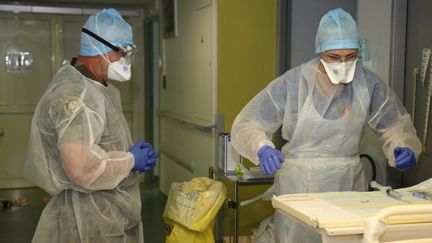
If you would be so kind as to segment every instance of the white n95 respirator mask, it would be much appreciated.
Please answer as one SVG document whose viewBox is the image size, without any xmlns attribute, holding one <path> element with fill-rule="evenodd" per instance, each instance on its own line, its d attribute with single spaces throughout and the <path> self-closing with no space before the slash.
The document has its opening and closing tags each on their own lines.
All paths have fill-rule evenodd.
<svg viewBox="0 0 432 243">
<path fill-rule="evenodd" d="M 131 64 L 127 62 L 125 58 L 123 57 L 117 61 L 109 63 L 107 75 L 107 78 L 110 80 L 118 81 L 122 82 L 127 81 L 131 79 Z"/>
<path fill-rule="evenodd" d="M 330 80 L 333 84 L 348 83 L 350 83 L 353 79 L 355 71 L 357 59 L 354 61 L 345 62 L 337 63 L 331 63 L 327 62 L 322 59 L 320 59 L 320 61 L 323 65 L 328 76 Z"/>
</svg>

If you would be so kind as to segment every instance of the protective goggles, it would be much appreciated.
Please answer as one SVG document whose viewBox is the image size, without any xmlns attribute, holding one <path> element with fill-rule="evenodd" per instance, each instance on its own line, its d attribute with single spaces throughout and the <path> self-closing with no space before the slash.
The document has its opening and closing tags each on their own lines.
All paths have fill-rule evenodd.
<svg viewBox="0 0 432 243">
<path fill-rule="evenodd" d="M 334 54 L 326 53 L 322 53 L 322 58 L 326 61 L 330 63 L 338 63 L 354 61 L 358 58 L 358 52 L 354 52 L 344 57 Z"/>
<path fill-rule="evenodd" d="M 97 35 L 91 31 L 85 28 L 82 28 L 82 32 L 87 34 L 111 49 L 116 52 L 121 53 L 122 57 L 125 58 L 126 62 L 130 65 L 133 60 L 135 52 L 136 54 L 136 49 L 137 49 L 135 45 L 119 46 L 115 46 L 109 42 Z"/>
<path fill-rule="evenodd" d="M 116 52 L 120 52 L 123 58 L 125 58 L 125 59 L 128 64 L 131 64 L 133 60 L 137 49 L 135 45 L 130 45 L 126 46 L 118 46 L 118 47 L 120 50 Z"/>
</svg>

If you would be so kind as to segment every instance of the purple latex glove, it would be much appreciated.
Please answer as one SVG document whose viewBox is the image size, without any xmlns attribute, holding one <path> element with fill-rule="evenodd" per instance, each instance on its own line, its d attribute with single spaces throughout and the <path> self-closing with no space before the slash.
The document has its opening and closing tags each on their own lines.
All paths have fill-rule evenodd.
<svg viewBox="0 0 432 243">
<path fill-rule="evenodd" d="M 394 149 L 394 153 L 396 164 L 396 168 L 400 170 L 408 170 L 413 169 L 416 165 L 416 160 L 414 152 L 409 148 L 403 147 L 397 147 Z"/>
<path fill-rule="evenodd" d="M 134 170 L 136 170 L 140 172 L 146 172 L 148 171 L 154 166 L 159 155 L 159 154 L 153 151 L 152 145 L 141 140 L 138 140 L 129 150 L 134 156 Z"/>
<path fill-rule="evenodd" d="M 260 166 L 261 171 L 266 174 L 271 175 L 278 171 L 280 167 L 284 160 L 284 156 L 282 154 L 279 150 L 275 149 L 268 145 L 264 145 L 266 146 L 261 147 L 258 152 L 257 154 L 259 158 Z"/>
</svg>

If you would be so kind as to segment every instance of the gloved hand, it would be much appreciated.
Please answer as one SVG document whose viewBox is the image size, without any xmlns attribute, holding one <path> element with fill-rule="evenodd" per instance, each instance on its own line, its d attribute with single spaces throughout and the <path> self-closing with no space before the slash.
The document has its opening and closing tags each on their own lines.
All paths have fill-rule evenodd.
<svg viewBox="0 0 432 243">
<path fill-rule="evenodd" d="M 394 153 L 396 164 L 396 168 L 400 170 L 409 170 L 415 167 L 416 165 L 416 159 L 414 153 L 410 148 L 402 147 L 397 147 L 394 149 Z"/>
<path fill-rule="evenodd" d="M 154 151 L 151 144 L 147 143 L 143 143 L 145 142 L 141 140 L 138 140 L 129 150 L 134 156 L 134 169 L 140 172 L 147 172 L 155 165 L 156 159 L 160 155 Z"/>
<path fill-rule="evenodd" d="M 260 166 L 261 171 L 266 174 L 270 175 L 274 174 L 277 170 L 279 170 L 281 164 L 284 160 L 284 156 L 282 154 L 279 150 L 275 149 L 268 145 L 264 145 L 266 146 L 261 147 L 258 152 L 257 154 L 259 158 Z"/>
</svg>

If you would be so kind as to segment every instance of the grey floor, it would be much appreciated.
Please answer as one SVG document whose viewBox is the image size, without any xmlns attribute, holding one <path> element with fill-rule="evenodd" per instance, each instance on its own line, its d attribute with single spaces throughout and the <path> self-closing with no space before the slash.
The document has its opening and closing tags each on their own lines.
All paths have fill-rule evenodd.
<svg viewBox="0 0 432 243">
<path fill-rule="evenodd" d="M 30 243 L 39 218 L 44 206 L 42 202 L 42 198 L 48 195 L 44 191 L 38 188 L 25 188 L 27 189 L 0 190 L 0 201 L 11 199 L 22 198 L 27 200 L 30 204 L 22 206 L 13 206 L 9 208 L 5 208 L 0 204 L 0 243 Z M 162 220 L 162 215 L 165 205 L 165 200 L 159 191 L 158 182 L 146 182 L 141 184 L 142 210 L 142 219 L 144 227 L 144 237 L 146 243 L 161 243 L 165 241 L 166 227 Z"/>
</svg>

